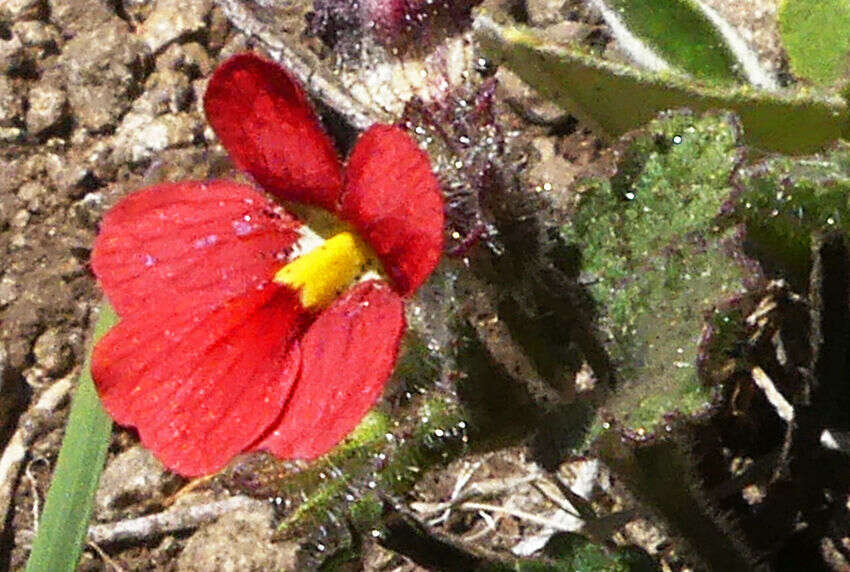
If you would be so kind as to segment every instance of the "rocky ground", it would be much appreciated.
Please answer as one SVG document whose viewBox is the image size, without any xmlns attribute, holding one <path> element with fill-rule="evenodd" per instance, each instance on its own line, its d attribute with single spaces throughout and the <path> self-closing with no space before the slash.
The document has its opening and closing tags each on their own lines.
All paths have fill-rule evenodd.
<svg viewBox="0 0 850 572">
<path fill-rule="evenodd" d="M 0 442 L 8 445 L 0 461 L 0 511 L 6 516 L 0 567 L 22 568 L 27 558 L 67 417 L 67 398 L 81 369 L 93 310 L 100 296 L 87 264 L 100 215 L 128 191 L 161 181 L 218 176 L 232 169 L 206 122 L 199 104 L 211 69 L 229 56 L 258 44 L 229 21 L 223 8 L 210 0 L 1 0 L 0 5 L 0 362 Z M 235 504 L 223 504 L 235 497 L 213 484 L 199 483 L 194 492 L 184 490 L 186 482 L 162 469 L 130 432 L 116 430 L 96 504 L 95 521 L 105 523 L 161 511 L 165 507 L 204 505 L 212 516 L 169 533 L 167 526 L 116 543 L 107 535 L 87 546 L 80 568 L 87 570 L 268 570 L 294 567 L 296 544 L 272 541 L 275 503 L 238 496 Z M 410 501 L 423 514 L 475 539 L 485 539 L 490 548 L 534 550 L 544 527 L 517 514 L 536 514 L 544 521 L 563 517 L 532 477 L 538 470 L 518 447 L 459 460 L 440 473 Z M 555 193 L 565 192 L 576 171 L 598 154 L 600 144 L 591 134 L 576 128 L 559 134 L 532 124 L 556 122 L 562 113 L 537 99 L 511 75 L 500 72 L 502 96 L 517 109 L 516 124 L 527 126 L 534 151 L 530 178 Z M 537 26 L 591 35 L 598 24 L 577 2 L 538 0 L 527 3 L 528 17 Z M 716 2 L 738 24 L 752 24 L 750 38 L 773 68 L 782 66 L 775 40 L 757 23 L 776 14 L 774 2 L 735 3 Z M 433 506 L 463 489 L 466 482 L 487 482 L 509 497 L 495 519 L 482 509 L 468 506 L 454 521 Z M 369 570 L 416 569 L 406 558 L 370 543 L 363 566 Z M 562 468 L 574 483 L 604 487 L 605 473 L 591 463 L 581 461 Z M 663 537 L 645 521 L 634 521 L 627 531 L 654 555 L 667 550 Z M 309 3 L 292 3 L 289 22 L 310 50 L 318 40 L 301 36 Z"/>
</svg>

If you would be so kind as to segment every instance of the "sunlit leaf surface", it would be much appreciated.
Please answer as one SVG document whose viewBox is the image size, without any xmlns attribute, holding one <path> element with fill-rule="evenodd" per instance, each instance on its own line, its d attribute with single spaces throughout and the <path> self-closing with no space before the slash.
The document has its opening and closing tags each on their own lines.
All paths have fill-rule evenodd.
<svg viewBox="0 0 850 572">
<path fill-rule="evenodd" d="M 779 13 L 779 28 L 783 43 L 791 65 L 792 72 L 798 76 L 819 85 L 832 85 L 846 77 L 850 71 L 850 4 L 847 0 L 786 0 L 781 6 Z"/>
</svg>

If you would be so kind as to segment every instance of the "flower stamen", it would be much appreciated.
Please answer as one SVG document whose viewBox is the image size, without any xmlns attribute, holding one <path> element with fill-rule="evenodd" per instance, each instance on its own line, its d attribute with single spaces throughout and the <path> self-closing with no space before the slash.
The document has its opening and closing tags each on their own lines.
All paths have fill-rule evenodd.
<svg viewBox="0 0 850 572">
<path fill-rule="evenodd" d="M 300 293 L 300 301 L 305 309 L 318 310 L 326 307 L 353 282 L 374 266 L 376 258 L 371 248 L 352 232 L 344 231 L 335 235 L 316 248 L 290 262 L 276 273 L 273 279 L 275 283 L 286 285 Z"/>
</svg>

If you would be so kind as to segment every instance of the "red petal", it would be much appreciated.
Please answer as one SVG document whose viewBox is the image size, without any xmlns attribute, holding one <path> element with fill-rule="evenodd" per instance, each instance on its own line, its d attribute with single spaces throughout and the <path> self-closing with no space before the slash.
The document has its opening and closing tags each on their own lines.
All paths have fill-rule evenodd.
<svg viewBox="0 0 850 572">
<path fill-rule="evenodd" d="M 94 350 L 92 373 L 105 407 L 119 424 L 136 426 L 143 443 L 170 469 L 187 476 L 210 474 L 220 469 L 233 457 L 257 439 L 279 415 L 297 377 L 301 357 L 295 337 L 302 330 L 304 317 L 293 292 L 279 287 L 270 286 L 226 303 L 204 316 L 162 312 L 157 316 L 136 315 L 123 320 L 104 337 Z"/>
<path fill-rule="evenodd" d="M 354 148 L 347 167 L 345 185 L 341 205 L 341 215 L 354 224 L 380 257 L 387 271 L 402 294 L 407 294 L 415 290 L 434 269 L 442 252 L 443 238 L 443 200 L 438 181 L 432 172 L 427 156 L 402 129 L 376 124 L 362 135 Z"/>
<path fill-rule="evenodd" d="M 105 215 L 92 254 L 92 266 L 115 310 L 123 317 L 147 312 L 164 304 L 173 312 L 197 312 L 238 296 L 271 279 L 296 239 L 299 222 L 250 187 L 223 181 L 189 182 L 159 185 L 129 195 Z"/>
<path fill-rule="evenodd" d="M 358 284 L 327 308 L 309 328 L 301 341 L 302 370 L 295 388 L 278 425 L 254 448 L 267 450 L 281 458 L 315 458 L 327 452 L 352 430 L 377 400 L 394 367 L 399 343 L 405 327 L 402 300 L 387 284 L 375 281 Z"/>
<path fill-rule="evenodd" d="M 236 165 L 249 173 L 265 188 L 283 199 L 313 203 L 334 212 L 341 187 L 341 167 L 331 141 L 322 129 L 307 99 L 297 82 L 281 67 L 252 53 L 244 53 L 230 58 L 216 70 L 209 82 L 204 99 L 204 106 L 207 118 Z"/>
</svg>

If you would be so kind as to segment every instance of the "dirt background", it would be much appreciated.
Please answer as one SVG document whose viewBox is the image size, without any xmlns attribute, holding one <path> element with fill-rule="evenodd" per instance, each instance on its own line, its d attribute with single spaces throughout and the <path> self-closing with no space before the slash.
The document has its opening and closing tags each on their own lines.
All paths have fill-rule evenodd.
<svg viewBox="0 0 850 572">
<path fill-rule="evenodd" d="M 92 316 L 100 295 L 87 265 L 100 215 L 129 191 L 162 181 L 209 178 L 231 173 L 228 160 L 204 119 L 200 105 L 207 77 L 221 60 L 258 44 L 230 23 L 223 10 L 211 0 L 1 0 L 0 9 L 0 357 L 0 438 L 6 446 L 0 465 L 0 506 L 5 518 L 0 568 L 20 569 L 26 561 L 66 422 L 68 397 L 81 368 Z M 174 497 L 188 483 L 166 471 L 137 444 L 134 434 L 118 429 L 115 434 L 96 504 L 95 520 L 104 524 L 182 506 L 211 506 L 211 517 L 172 533 L 159 529 L 119 542 L 91 543 L 79 564 L 82 570 L 270 570 L 296 567 L 295 542 L 271 542 L 277 499 L 248 499 L 208 483 Z M 528 476 L 538 473 L 521 446 L 485 455 L 467 457 L 432 475 L 410 501 L 425 513 L 471 481 L 494 485 L 503 513 L 469 509 L 460 516 L 438 518 L 433 523 L 493 549 L 510 550 L 525 542 L 529 551 L 547 537 L 545 525 L 515 516 L 517 511 L 540 516 L 541 522 L 567 518 Z M 563 192 L 577 171 L 596 156 L 602 146 L 589 132 L 574 128 L 562 135 L 538 125 L 556 121 L 563 113 L 540 101 L 508 73 L 501 73 L 500 96 L 518 103 L 515 123 L 526 126 L 533 149 L 531 180 Z M 784 65 L 775 35 L 775 2 L 715 3 L 758 50 L 765 64 L 776 71 Z M 576 34 L 607 47 L 609 40 L 599 22 L 578 3 L 561 0 L 531 0 L 524 6 L 532 24 Z M 684 567 L 661 533 L 648 522 L 637 518 L 621 534 L 621 540 L 637 542 L 671 568 Z M 368 570 L 411 570 L 417 567 L 404 557 L 367 542 L 366 556 L 359 566 Z M 591 460 L 580 460 L 561 467 L 570 482 L 605 491 L 607 475 Z M 303 49 L 321 53 L 320 41 L 304 34 L 310 3 L 282 3 Z M 613 495 L 607 501 L 613 510 L 621 501 Z"/>
</svg>

